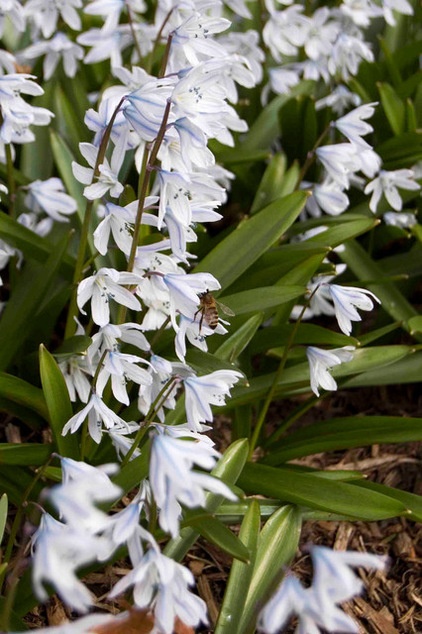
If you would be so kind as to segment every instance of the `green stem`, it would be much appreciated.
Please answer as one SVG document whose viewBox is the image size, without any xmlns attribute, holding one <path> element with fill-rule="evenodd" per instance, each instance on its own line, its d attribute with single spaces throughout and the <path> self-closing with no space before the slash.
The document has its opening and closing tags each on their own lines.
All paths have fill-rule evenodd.
<svg viewBox="0 0 422 634">
<path fill-rule="evenodd" d="M 73 289 L 68 312 L 65 333 L 65 339 L 70 337 L 73 333 L 75 329 L 74 318 L 78 314 L 77 297 L 77 287 L 83 275 L 86 250 L 93 206 L 93 200 L 88 200 L 86 205 L 78 251 L 73 280 Z M 119 102 L 111 117 L 103 136 L 100 144 L 92 178 L 92 183 L 94 183 L 100 174 L 99 167 L 103 162 L 114 122 L 117 115 L 126 97 L 125 95 Z"/>
<path fill-rule="evenodd" d="M 317 288 L 315 288 L 304 305 L 301 312 L 290 333 L 288 340 L 285 345 L 282 357 L 278 368 L 275 374 L 272 385 L 268 393 L 254 429 L 250 445 L 249 459 L 251 459 L 259 438 L 263 424 L 264 424 L 269 407 L 274 398 L 278 384 L 281 378 L 290 350 L 292 346 L 298 329 L 304 314 L 314 293 L 316 292 Z"/>
<path fill-rule="evenodd" d="M 87 448 L 89 440 L 89 436 L 88 419 L 85 419 L 82 429 L 81 442 L 81 456 L 80 458 L 82 462 L 87 454 Z M 99 374 L 102 368 L 104 360 L 108 352 L 107 348 L 103 352 L 96 368 L 91 387 L 91 391 L 95 394 L 96 383 L 98 379 Z"/>
<path fill-rule="evenodd" d="M 321 134 L 315 143 L 313 147 L 308 153 L 306 159 L 300 172 L 294 189 L 298 189 L 306 174 L 308 170 L 311 166 L 315 160 L 315 153 L 316 149 L 320 146 L 325 137 L 328 133 L 330 129 L 330 124 Z"/>
<path fill-rule="evenodd" d="M 153 47 L 151 52 L 149 55 L 148 60 L 145 64 L 145 70 L 149 73 L 151 72 L 152 66 L 157 49 L 160 43 L 161 38 L 164 28 L 168 21 L 174 9 L 172 7 L 168 13 L 165 18 L 160 28 L 154 41 Z"/>
<path fill-rule="evenodd" d="M 138 55 L 139 59 L 139 63 L 142 59 L 142 54 L 137 36 L 135 29 L 135 26 L 133 18 L 132 12 L 129 6 L 129 3 L 126 3 L 126 7 L 128 15 L 128 20 L 130 28 L 134 42 L 134 46 Z"/>
<path fill-rule="evenodd" d="M 5 144 L 6 167 L 7 171 L 7 182 L 9 201 L 9 214 L 14 220 L 16 216 L 15 201 L 16 203 L 16 183 L 15 179 L 13 162 L 11 144 Z"/>
<path fill-rule="evenodd" d="M 122 469 L 128 463 L 144 437 L 148 430 L 150 423 L 153 422 L 156 413 L 164 402 L 173 389 L 177 379 L 173 378 L 167 383 L 163 387 L 150 407 L 141 426 L 136 435 L 132 446 L 122 460 L 121 467 Z"/>
</svg>

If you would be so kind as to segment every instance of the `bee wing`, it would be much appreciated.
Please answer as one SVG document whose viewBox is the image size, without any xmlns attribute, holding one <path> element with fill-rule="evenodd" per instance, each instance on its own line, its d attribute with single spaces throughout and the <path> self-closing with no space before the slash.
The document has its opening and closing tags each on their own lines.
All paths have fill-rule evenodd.
<svg viewBox="0 0 422 634">
<path fill-rule="evenodd" d="M 228 316 L 235 316 L 235 313 L 227 306 L 218 301 L 217 304 L 218 304 L 218 308 L 221 309 L 222 312 Z"/>
</svg>

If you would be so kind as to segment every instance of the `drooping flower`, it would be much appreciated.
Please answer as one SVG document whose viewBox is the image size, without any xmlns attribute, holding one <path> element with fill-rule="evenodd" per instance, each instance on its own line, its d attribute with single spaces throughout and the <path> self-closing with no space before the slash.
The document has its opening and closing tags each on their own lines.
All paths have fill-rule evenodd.
<svg viewBox="0 0 422 634">
<path fill-rule="evenodd" d="M 373 131 L 373 127 L 364 120 L 372 117 L 376 106 L 379 102 L 373 102 L 359 106 L 345 115 L 336 120 L 333 124 L 343 135 L 347 137 L 349 141 L 358 147 L 367 149 L 372 147 L 361 137 Z"/>
<path fill-rule="evenodd" d="M 69 195 L 64 192 L 64 185 L 60 178 L 53 177 L 44 181 L 36 180 L 31 183 L 27 186 L 28 193 L 25 199 L 25 204 L 31 211 L 38 212 L 43 211 L 56 221 L 61 222 L 68 222 L 68 216 L 74 213 L 77 207 L 76 201 Z"/>
<path fill-rule="evenodd" d="M 364 193 L 368 194 L 372 192 L 372 196 L 369 205 L 370 209 L 375 213 L 383 194 L 391 207 L 396 211 L 401 211 L 403 204 L 402 199 L 397 189 L 403 189 L 413 191 L 420 189 L 420 185 L 414 180 L 414 171 L 406 169 L 398 169 L 400 170 L 390 171 L 381 170 L 378 176 L 365 187 Z"/>
<path fill-rule="evenodd" d="M 97 273 L 81 281 L 78 287 L 77 300 L 78 306 L 82 313 L 86 314 L 82 307 L 91 299 L 91 308 L 93 321 L 100 326 L 104 326 L 108 324 L 110 320 L 110 311 L 109 302 L 111 298 L 118 303 L 134 310 L 140 310 L 140 303 L 130 291 L 123 286 L 126 284 L 137 284 L 140 280 L 139 276 L 128 273 L 120 272 L 110 268 L 101 268 Z"/>
<path fill-rule="evenodd" d="M 179 534 L 179 523 L 182 512 L 181 504 L 189 508 L 205 506 L 205 491 L 212 491 L 232 500 L 238 499 L 223 482 L 205 473 L 194 471 L 194 466 L 208 471 L 212 469 L 220 455 L 213 447 L 213 442 L 207 437 L 198 433 L 192 432 L 189 426 L 167 427 L 156 425 L 156 432 L 152 441 L 149 477 L 154 498 L 159 509 L 159 522 L 162 529 L 175 537 Z"/>
<path fill-rule="evenodd" d="M 347 287 L 334 284 L 329 284 L 325 287 L 333 302 L 336 317 L 340 328 L 345 335 L 350 335 L 352 328 L 352 321 L 361 321 L 361 317 L 357 311 L 357 309 L 368 311 L 373 309 L 374 305 L 373 298 L 376 302 L 381 303 L 374 293 L 365 289 L 351 286 Z"/>
<path fill-rule="evenodd" d="M 211 405 L 225 405 L 225 397 L 230 395 L 230 390 L 243 376 L 240 372 L 232 370 L 218 370 L 207 375 L 199 376 L 191 376 L 184 379 L 185 395 L 185 403 L 186 415 L 189 427 L 194 431 L 202 431 L 202 427 L 201 423 L 208 422 L 212 422 L 213 417 Z"/>
<path fill-rule="evenodd" d="M 331 391 L 337 389 L 337 383 L 328 370 L 344 362 L 350 361 L 353 357 L 353 351 L 356 349 L 352 346 L 346 346 L 340 349 L 326 350 L 312 346 L 308 346 L 306 352 L 310 369 L 310 382 L 312 391 L 319 397 L 319 387 Z"/>
</svg>

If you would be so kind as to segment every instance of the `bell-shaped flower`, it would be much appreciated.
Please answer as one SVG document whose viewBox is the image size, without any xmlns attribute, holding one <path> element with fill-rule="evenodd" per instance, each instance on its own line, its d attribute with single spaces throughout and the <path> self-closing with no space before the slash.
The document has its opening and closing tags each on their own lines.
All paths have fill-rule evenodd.
<svg viewBox="0 0 422 634">
<path fill-rule="evenodd" d="M 420 185 L 414 179 L 414 171 L 406 169 L 398 169 L 400 170 L 390 171 L 381 170 L 378 176 L 365 187 L 364 193 L 368 194 L 372 192 L 372 196 L 369 205 L 371 211 L 376 212 L 379 203 L 383 194 L 391 207 L 396 211 L 401 211 L 403 204 L 402 199 L 397 189 L 402 189 L 412 191 L 420 190 Z"/>
<path fill-rule="evenodd" d="M 206 603 L 199 597 L 190 591 L 189 587 L 194 585 L 194 577 L 189 569 L 160 553 L 159 549 L 151 547 L 135 564 L 134 569 L 118 581 L 109 595 L 112 599 L 132 586 L 134 601 L 137 607 L 152 610 L 154 614 L 154 623 L 160 633 L 165 634 L 172 634 L 175 626 L 175 621 L 177 617 L 187 626 L 195 627 L 202 623 L 207 624 Z"/>
<path fill-rule="evenodd" d="M 44 38 L 49 38 L 56 31 L 57 23 L 60 18 L 72 29 L 77 30 L 81 30 L 81 20 L 77 11 L 82 5 L 82 0 L 67 0 L 64 2 L 46 2 L 46 0 L 28 0 L 24 8 L 26 16 L 33 20 L 37 28 L 41 30 Z"/>
<path fill-rule="evenodd" d="M 352 321 L 361 321 L 361 317 L 356 309 L 368 311 L 373 309 L 374 305 L 373 298 L 377 303 L 381 303 L 374 293 L 365 289 L 350 286 L 348 287 L 335 284 L 329 284 L 326 288 L 333 302 L 336 317 L 340 328 L 345 335 L 350 335 L 352 328 Z"/>
<path fill-rule="evenodd" d="M 327 145 L 317 148 L 315 152 L 318 158 L 325 168 L 330 177 L 343 189 L 347 189 L 350 184 L 350 178 L 355 172 L 359 171 L 361 165 L 357 153 L 356 147 L 350 143 L 340 143 L 335 145 Z"/>
<path fill-rule="evenodd" d="M 177 274 L 170 273 L 163 275 L 162 280 L 169 291 L 170 303 L 170 313 L 172 320 L 173 327 L 177 330 L 176 317 L 176 312 L 180 313 L 186 316 L 193 318 L 199 304 L 199 295 L 208 291 L 217 290 L 220 288 L 220 284 L 212 274 L 205 273 Z"/>
<path fill-rule="evenodd" d="M 112 390 L 114 397 L 120 402 L 129 406 L 130 402 L 126 386 L 127 380 L 133 381 L 139 385 L 150 385 L 152 381 L 151 375 L 143 368 L 139 367 L 138 363 L 149 363 L 137 355 L 123 353 L 119 351 L 111 350 L 106 353 L 102 367 L 99 372 L 96 385 L 98 394 L 101 396 L 106 385 L 110 377 Z"/>
<path fill-rule="evenodd" d="M 315 546 L 310 549 L 314 568 L 314 574 L 311 587 L 304 588 L 298 579 L 290 574 L 285 577 L 273 596 L 261 612 L 258 621 L 259 631 L 265 634 L 277 634 L 284 630 L 291 616 L 296 615 L 298 618 L 297 633 L 319 634 L 320 628 L 332 634 L 339 632 L 358 634 L 359 629 L 355 621 L 340 609 L 337 604 L 351 599 L 362 592 L 363 583 L 351 569 L 353 567 L 373 568 L 377 570 L 385 570 L 387 558 L 371 554 L 349 551 L 334 551 L 328 548 Z"/>
<path fill-rule="evenodd" d="M 101 441 L 102 429 L 103 425 L 107 429 L 127 427 L 128 423 L 125 421 L 109 408 L 105 404 L 98 395 L 94 393 L 85 407 L 70 418 L 63 428 L 62 435 L 66 435 L 69 431 L 74 434 L 79 428 L 88 416 L 88 430 L 90 435 L 97 444 Z"/>
<path fill-rule="evenodd" d="M 74 402 L 79 398 L 84 404 L 88 401 L 91 391 L 91 382 L 88 376 L 92 377 L 92 370 L 86 356 L 78 355 L 73 355 L 70 357 L 59 361 L 58 365 L 64 377 L 69 394 L 70 400 Z"/>
<path fill-rule="evenodd" d="M 81 153 L 90 166 L 89 168 L 80 165 L 73 161 L 72 164 L 72 170 L 75 177 L 80 183 L 87 185 L 84 190 L 84 196 L 89 200 L 95 200 L 100 198 L 109 192 L 112 197 L 118 197 L 123 190 L 123 186 L 118 179 L 118 174 L 123 161 L 126 148 L 124 144 L 117 144 L 113 150 L 110 165 L 106 157 L 98 168 L 99 174 L 94 180 L 94 171 L 98 153 L 98 148 L 89 143 L 80 143 L 79 146 Z"/>
<path fill-rule="evenodd" d="M 33 548 L 32 575 L 33 586 L 36 596 L 42 601 L 47 601 L 49 596 L 43 585 L 47 582 L 52 585 L 63 601 L 68 605 L 79 612 L 87 612 L 93 603 L 93 597 L 87 588 L 77 577 L 76 570 L 93 562 L 102 554 L 102 542 L 95 535 L 85 534 L 73 526 L 69 526 L 58 521 L 48 514 L 43 514 L 38 529 L 32 539 Z"/>
<path fill-rule="evenodd" d="M 26 207 L 35 212 L 43 211 L 56 221 L 61 222 L 68 222 L 67 216 L 72 214 L 76 211 L 77 207 L 76 201 L 69 195 L 64 192 L 64 186 L 61 179 L 53 177 L 45 181 L 37 180 L 29 184 L 26 188 L 28 192 L 25 198 L 25 203 Z"/>
<path fill-rule="evenodd" d="M 156 424 L 156 433 L 152 441 L 149 478 L 153 495 L 159 510 L 159 523 L 162 529 L 175 537 L 179 534 L 179 523 L 182 512 L 181 503 L 189 508 L 204 507 L 206 498 L 205 491 L 211 491 L 233 500 L 237 498 L 223 482 L 207 474 L 197 472 L 193 470 L 194 466 L 208 471 L 212 469 L 220 455 L 213 447 L 212 441 L 207 437 L 191 431 L 190 426 L 162 427 Z"/>
<path fill-rule="evenodd" d="M 64 519 L 68 525 L 87 534 L 100 534 L 109 525 L 110 519 L 108 515 L 97 507 L 98 504 L 113 502 L 121 496 L 123 490 L 111 481 L 108 474 L 116 473 L 117 465 L 103 465 L 97 468 L 81 461 L 76 461 L 65 457 L 61 459 L 63 478 L 62 483 L 51 488 L 48 496 L 60 514 L 60 518 Z"/>
<path fill-rule="evenodd" d="M 163 120 L 166 107 L 167 101 L 170 96 L 174 80 L 170 79 L 154 79 L 127 95 L 121 110 L 127 120 L 143 140 L 150 142 L 154 140 L 157 136 Z"/>
<path fill-rule="evenodd" d="M 133 284 L 138 284 L 140 280 L 139 276 L 129 273 L 119 272 L 114 269 L 108 268 L 101 268 L 97 273 L 81 281 L 78 287 L 77 298 L 78 307 L 83 314 L 86 314 L 82 307 L 91 299 L 91 306 L 92 318 L 95 323 L 100 326 L 104 326 L 108 324 L 110 320 L 110 308 L 109 303 L 111 299 L 120 304 L 137 311 L 141 308 L 139 301 L 136 298 L 124 285 Z"/>
<path fill-rule="evenodd" d="M 74 77 L 78 68 L 78 60 L 82 59 L 84 55 L 83 48 L 71 40 L 65 33 L 57 32 L 50 41 L 39 41 L 20 52 L 20 55 L 25 59 L 32 60 L 44 56 L 43 71 L 45 81 L 49 80 L 53 75 L 59 62 L 62 58 L 64 73 L 70 77 Z"/>
<path fill-rule="evenodd" d="M 189 428 L 194 431 L 201 431 L 202 427 L 201 423 L 213 421 L 213 415 L 211 405 L 221 406 L 225 404 L 225 397 L 230 395 L 230 389 L 243 377 L 242 373 L 232 370 L 218 370 L 207 375 L 199 376 L 190 376 L 184 380 L 185 394 L 185 406 L 187 419 Z"/>
<path fill-rule="evenodd" d="M 336 120 L 332 125 L 338 129 L 343 135 L 347 137 L 349 141 L 358 147 L 367 149 L 372 147 L 362 138 L 362 136 L 366 135 L 373 131 L 373 127 L 364 120 L 372 117 L 376 106 L 379 102 L 372 102 L 374 103 L 364 104 L 358 107 Z"/>
<path fill-rule="evenodd" d="M 337 390 L 337 383 L 329 371 L 333 367 L 345 362 L 352 360 L 355 348 L 352 346 L 346 346 L 339 349 L 325 350 L 312 346 L 308 346 L 306 352 L 310 369 L 310 382 L 312 391 L 319 397 L 319 387 L 330 391 Z"/>
</svg>

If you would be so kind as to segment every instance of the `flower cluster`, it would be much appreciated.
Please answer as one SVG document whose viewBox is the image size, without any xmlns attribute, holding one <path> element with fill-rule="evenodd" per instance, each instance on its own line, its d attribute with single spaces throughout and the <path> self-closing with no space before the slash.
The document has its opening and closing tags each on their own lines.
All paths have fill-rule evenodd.
<svg viewBox="0 0 422 634">
<path fill-rule="evenodd" d="M 171 634 L 178 618 L 189 627 L 208 623 L 204 601 L 191 592 L 193 573 L 162 553 L 153 533 L 155 526 L 173 539 L 179 538 L 185 509 L 206 508 L 211 493 L 232 501 L 238 499 L 224 482 L 210 473 L 220 457 L 207 433 L 213 420 L 213 407 L 222 406 L 244 374 L 219 360 L 206 374 L 190 361 L 191 347 L 207 353 L 209 337 L 227 333 L 221 319 L 211 320 L 203 299 L 221 288 L 216 276 L 191 267 L 196 257 L 189 251 L 204 223 L 217 222 L 234 174 L 218 165 L 211 148 L 219 145 L 234 146 L 236 135 L 247 132 L 247 123 L 238 115 L 239 93 L 262 82 L 264 56 L 256 31 L 226 33 L 230 25 L 227 14 L 250 19 L 251 12 L 244 0 L 158 0 L 154 11 L 145 0 L 26 0 L 9 0 L 0 16 L 0 32 L 25 33 L 25 47 L 14 55 L 3 50 L 0 59 L 0 160 L 11 168 L 18 146 L 34 141 L 33 127 L 49 125 L 54 114 L 30 101 L 44 93 L 32 74 L 16 72 L 20 65 L 36 65 L 41 58 L 43 77 L 47 82 L 57 71 L 74 78 L 80 65 L 110 62 L 110 80 L 103 92 L 90 94 L 84 122 L 92 137 L 78 146 L 82 158 L 72 162 L 72 174 L 83 192 L 86 204 L 66 331 L 90 342 L 82 353 L 63 355 L 58 363 L 76 412 L 64 424 L 62 436 L 80 433 L 82 457 L 106 445 L 124 465 L 148 455 L 148 477 L 139 476 L 135 497 L 113 515 L 106 511 L 124 492 L 110 479 L 120 468 L 114 465 L 95 466 L 61 457 L 62 483 L 52 488 L 47 497 L 57 514 L 44 513 L 33 539 L 33 583 L 39 600 L 48 599 L 47 585 L 53 587 L 68 607 L 85 614 L 96 601 L 77 574 L 85 566 L 109 560 L 121 546 L 127 549 L 132 568 L 109 592 L 110 600 L 131 588 L 136 610 L 153 612 L 156 633 Z M 262 92 L 286 93 L 303 78 L 317 80 L 329 87 L 333 79 L 346 82 L 356 74 L 361 61 L 374 59 L 363 32 L 379 16 L 394 24 L 393 7 L 406 15 L 413 11 L 407 1 L 359 4 L 346 0 L 335 8 L 321 7 L 308 17 L 302 5 L 266 0 L 268 19 L 263 29 L 263 40 L 278 68 L 269 69 L 270 84 Z M 331 143 L 317 147 L 311 155 L 321 179 L 298 184 L 310 191 L 305 213 L 314 218 L 339 215 L 349 207 L 349 190 L 354 186 L 371 195 L 368 208 L 376 214 L 383 197 L 396 213 L 403 210 L 399 190 L 418 191 L 413 170 L 386 171 L 369 141 L 374 128 L 369 123 L 378 103 L 361 104 L 357 96 L 341 85 L 316 103 L 318 110 L 327 106 L 337 115 L 327 130 Z M 302 630 L 356 630 L 336 605 L 361 590 L 361 584 L 348 566 L 366 565 L 381 568 L 380 559 L 314 549 L 315 581 L 306 591 L 295 578 L 288 576 L 261 616 L 260 629 L 271 634 L 283 626 L 292 613 L 298 613 Z M 62 180 L 56 176 L 21 185 L 23 212 L 14 214 L 21 225 L 44 237 L 56 223 L 67 223 L 77 208 L 77 201 L 66 193 Z M 306 315 L 326 314 L 336 318 L 341 332 L 350 336 L 353 322 L 362 320 L 358 310 L 371 311 L 378 299 L 370 290 L 333 283 L 333 275 L 310 281 Z M 334 390 L 338 387 L 329 369 L 353 358 L 354 346 L 331 350 L 307 347 L 311 390 L 319 397 L 319 388 Z M 17 249 L 0 239 L 0 271 L 14 255 L 20 263 L 22 256 Z M 128 166 L 133 164 L 138 188 L 126 182 Z M 97 622 L 82 619 L 73 632 Z M 16 192 L 3 191 L 13 207 Z M 411 223 L 397 213 L 391 222 Z M 156 51 L 163 51 L 159 70 Z"/>
<path fill-rule="evenodd" d="M 294 575 L 287 575 L 260 614 L 260 630 L 266 634 L 278 634 L 294 614 L 298 617 L 297 634 L 301 632 L 320 632 L 320 628 L 332 633 L 341 632 L 357 633 L 359 629 L 356 623 L 338 607 L 338 604 L 346 601 L 361 593 L 365 585 L 351 569 L 357 567 L 371 568 L 377 570 L 385 570 L 388 561 L 386 557 L 351 551 L 333 551 L 327 547 L 315 546 L 310 549 L 314 569 L 313 584 L 306 589 Z"/>
</svg>

